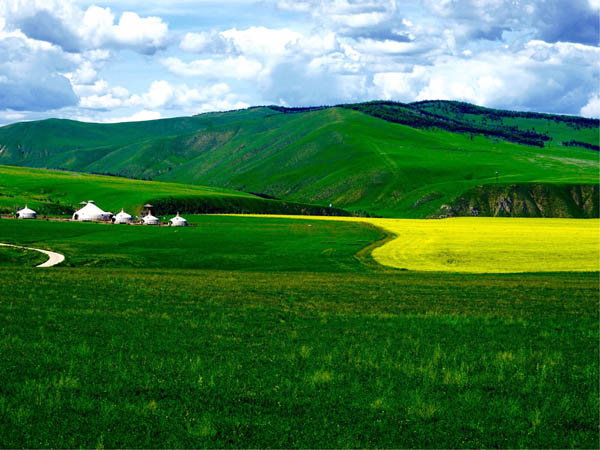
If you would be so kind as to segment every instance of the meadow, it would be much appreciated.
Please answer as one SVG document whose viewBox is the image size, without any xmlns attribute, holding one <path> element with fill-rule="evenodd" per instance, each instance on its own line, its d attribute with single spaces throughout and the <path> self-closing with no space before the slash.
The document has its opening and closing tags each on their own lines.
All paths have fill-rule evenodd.
<svg viewBox="0 0 600 450">
<path fill-rule="evenodd" d="M 439 447 L 458 448 L 486 447 L 595 448 L 598 442 L 599 407 L 597 345 L 599 337 L 598 272 L 565 272 L 509 274 L 465 274 L 398 270 L 377 265 L 369 255 L 374 242 L 389 242 L 392 234 L 365 223 L 262 217 L 197 216 L 188 229 L 155 228 L 38 221 L 0 220 L 0 241 L 33 245 L 66 253 L 65 264 L 49 269 L 31 268 L 20 256 L 0 257 L 0 365 L 0 447 Z"/>
<path fill-rule="evenodd" d="M 75 267 L 120 267 L 202 269 L 281 271 L 362 271 L 366 269 L 360 258 L 372 260 L 369 254 L 362 255 L 361 249 L 388 236 L 384 231 L 362 223 L 340 223 L 325 221 L 306 221 L 301 219 L 207 215 L 203 216 L 185 216 L 194 226 L 180 228 L 137 226 L 36 220 L 0 220 L 0 238 L 3 243 L 17 244 L 56 251 L 65 255 L 66 259 L 63 265 Z"/>
<path fill-rule="evenodd" d="M 422 220 L 344 217 L 321 217 L 307 216 L 300 219 L 369 224 L 387 232 L 390 237 L 372 249 L 372 257 L 379 264 L 397 269 L 436 272 L 479 273 L 570 272 L 600 271 L 600 221 L 596 219 L 514 218 L 458 217 L 441 220 Z M 297 216 L 260 216 L 255 217 L 291 218 L 298 219 Z"/>
</svg>

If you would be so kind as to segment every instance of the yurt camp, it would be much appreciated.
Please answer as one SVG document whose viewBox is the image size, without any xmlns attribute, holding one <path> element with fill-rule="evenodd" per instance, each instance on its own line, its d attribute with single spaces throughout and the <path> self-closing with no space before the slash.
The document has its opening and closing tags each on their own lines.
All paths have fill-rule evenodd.
<svg viewBox="0 0 600 450">
<path fill-rule="evenodd" d="M 93 200 L 89 200 L 83 207 L 75 212 L 72 217 L 72 220 L 79 221 L 106 221 L 111 219 L 112 214 L 101 209 L 95 204 Z"/>
<path fill-rule="evenodd" d="M 22 209 L 18 211 L 17 212 L 17 218 L 20 219 L 37 219 L 37 214 L 35 210 L 29 209 L 27 205 Z"/>
<path fill-rule="evenodd" d="M 181 218 L 178 211 L 177 215 L 169 220 L 169 225 L 172 226 L 178 226 L 178 227 L 182 226 L 186 226 L 188 225 L 187 220 L 182 217 Z"/>
<path fill-rule="evenodd" d="M 122 208 L 121 212 L 120 212 L 115 216 L 114 217 L 114 223 L 117 224 L 131 224 L 133 220 L 133 217 L 129 214 L 124 211 L 124 208 Z"/>
<path fill-rule="evenodd" d="M 143 225 L 157 225 L 160 223 L 159 222 L 158 218 L 154 216 L 150 213 L 148 213 L 148 214 L 142 217 L 142 221 Z"/>
</svg>

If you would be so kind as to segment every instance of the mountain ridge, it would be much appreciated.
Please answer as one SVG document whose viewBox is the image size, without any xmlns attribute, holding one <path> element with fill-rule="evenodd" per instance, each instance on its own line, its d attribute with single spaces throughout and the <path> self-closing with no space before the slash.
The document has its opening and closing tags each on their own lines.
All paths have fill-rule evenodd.
<svg viewBox="0 0 600 450">
<path fill-rule="evenodd" d="M 253 192 L 294 202 L 327 205 L 392 217 L 428 217 L 436 214 L 442 204 L 450 204 L 464 193 L 478 185 L 528 183 L 598 184 L 598 121 L 579 117 L 488 109 L 459 102 L 429 101 L 410 104 L 380 101 L 357 104 L 303 108 L 261 106 L 240 110 L 153 121 L 113 124 L 91 124 L 57 119 L 9 125 L 0 129 L 0 164 L 62 169 L 216 187 Z"/>
</svg>

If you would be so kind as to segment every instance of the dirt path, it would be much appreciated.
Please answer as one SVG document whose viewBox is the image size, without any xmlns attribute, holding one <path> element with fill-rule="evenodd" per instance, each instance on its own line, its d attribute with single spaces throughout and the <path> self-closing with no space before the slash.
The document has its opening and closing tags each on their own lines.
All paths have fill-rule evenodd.
<svg viewBox="0 0 600 450">
<path fill-rule="evenodd" d="M 37 251 L 45 254 L 50 258 L 45 262 L 36 266 L 41 268 L 50 267 L 54 266 L 64 261 L 65 258 L 64 255 L 54 252 L 46 250 L 15 245 L 9 244 L 0 243 L 0 246 L 20 248 L 24 248 L 22 249 Z"/>
</svg>

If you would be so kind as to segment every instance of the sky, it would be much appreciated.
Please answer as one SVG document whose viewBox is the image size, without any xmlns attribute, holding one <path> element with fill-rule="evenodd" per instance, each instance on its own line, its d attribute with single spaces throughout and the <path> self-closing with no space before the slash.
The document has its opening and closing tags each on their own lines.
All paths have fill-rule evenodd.
<svg viewBox="0 0 600 450">
<path fill-rule="evenodd" d="M 0 0 L 0 124 L 55 117 L 98 122 L 145 120 L 243 108 L 256 105 L 315 106 L 383 99 L 404 102 L 439 99 L 458 100 L 495 108 L 600 117 L 600 0 L 173 0 Z"/>
</svg>

